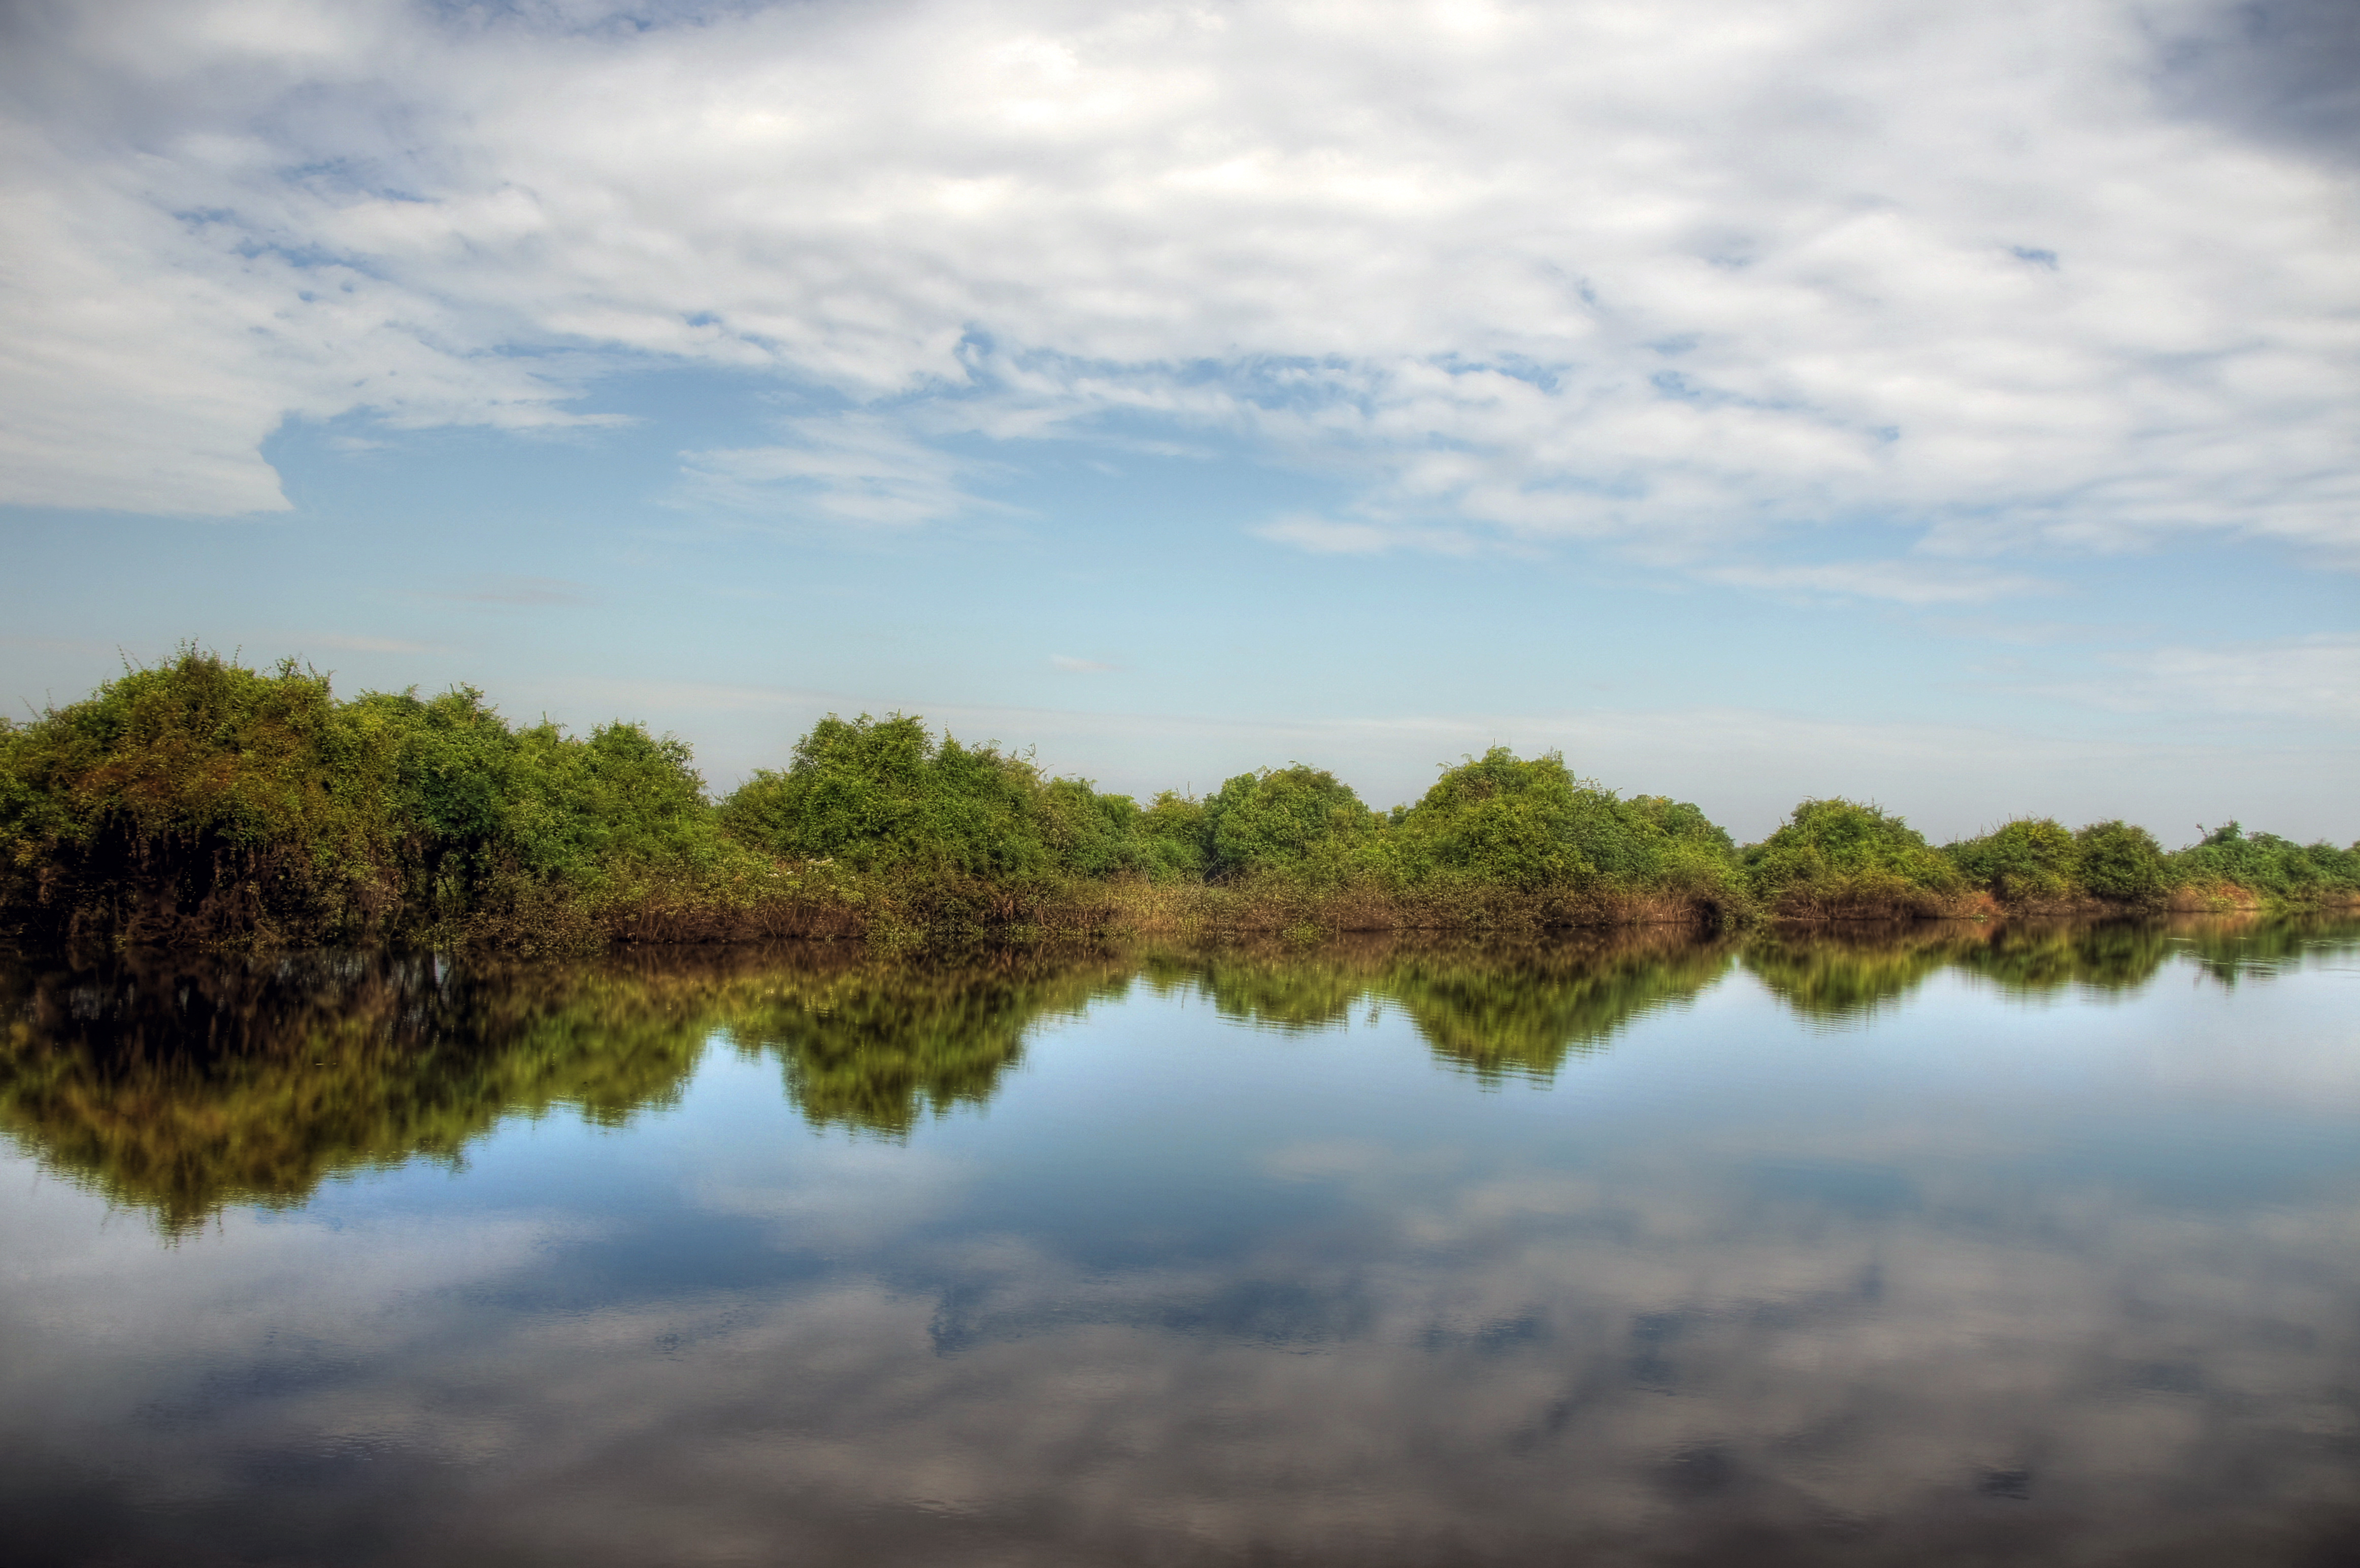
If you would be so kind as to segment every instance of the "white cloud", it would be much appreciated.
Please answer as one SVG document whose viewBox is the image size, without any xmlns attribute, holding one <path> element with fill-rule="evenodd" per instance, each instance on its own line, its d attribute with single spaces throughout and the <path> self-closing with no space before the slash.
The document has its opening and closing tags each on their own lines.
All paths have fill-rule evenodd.
<svg viewBox="0 0 2360 1568">
<path fill-rule="evenodd" d="M 2360 636 L 2323 634 L 2264 642 L 2201 647 L 2172 646 L 2108 656 L 2114 672 L 2103 679 L 2062 683 L 2053 690 L 2074 700 L 2117 711 L 2301 721 L 2340 728 L 2360 723 Z"/>
<path fill-rule="evenodd" d="M 871 414 L 845 414 L 793 421 L 781 444 L 755 448 L 696 452 L 684 455 L 688 495 L 748 512 L 803 514 L 849 524 L 906 526 L 943 520 L 986 506 L 959 483 L 961 474 L 973 467 L 918 441 L 889 419 Z"/>
<path fill-rule="evenodd" d="M 1338 519 L 1294 514 L 1255 528 L 1258 536 L 1319 554 L 1376 555 L 1402 549 L 1420 549 L 1441 553 L 1466 554 L 1477 548 L 1477 540 L 1464 530 Z"/>
<path fill-rule="evenodd" d="M 1885 600 L 1910 605 L 1978 604 L 1997 598 L 2053 592 L 2053 585 L 2037 578 L 1951 562 L 1916 561 L 1881 561 L 1790 566 L 1733 564 L 1705 569 L 1703 575 L 1719 583 L 1818 596 L 1829 595 Z"/>
<path fill-rule="evenodd" d="M 19 6 L 7 82 L 0 414 L 9 501 L 208 512 L 282 505 L 256 445 L 282 420 L 371 408 L 399 423 L 549 424 L 602 365 L 681 361 L 765 370 L 830 387 L 867 409 L 770 449 L 695 454 L 693 484 L 746 506 L 786 491 L 823 517 L 908 525 L 969 503 L 932 434 L 1044 434 L 1115 412 L 1229 434 L 1353 481 L 1357 521 L 1281 520 L 1271 534 L 1315 549 L 1592 538 L 1685 563 L 1815 523 L 1895 527 L 1957 557 L 2038 546 L 2116 550 L 2203 530 L 2289 541 L 2346 564 L 2360 557 L 2360 273 L 2350 266 L 2360 200 L 2349 169 L 2304 144 L 2188 111 L 2159 88 L 2174 39 L 2216 30 L 2221 5 L 2106 0 L 1898 10 L 1857 0 L 1480 6 L 997 4 L 781 7 L 625 28 L 582 6 L 486 18 L 399 5 L 235 0 L 82 6 Z M 1939 603 L 1870 564 L 1819 589 Z"/>
</svg>

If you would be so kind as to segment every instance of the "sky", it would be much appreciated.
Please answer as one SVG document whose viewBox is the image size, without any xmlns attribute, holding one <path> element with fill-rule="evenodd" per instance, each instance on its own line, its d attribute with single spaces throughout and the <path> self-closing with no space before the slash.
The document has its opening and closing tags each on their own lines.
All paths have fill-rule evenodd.
<svg viewBox="0 0 2360 1568">
<path fill-rule="evenodd" d="M 2360 836 L 2360 5 L 2348 0 L 1420 4 L 713 3 L 587 0 L 0 0 L 0 694 L 21 718 L 192 640 L 257 663 L 297 657 L 354 691 L 474 683 L 513 719 L 637 720 L 687 738 L 716 790 L 772 766 L 821 714 L 900 712 L 1140 795 L 1297 760 L 1332 768 L 1377 807 L 1417 797 L 1442 766 L 1496 744 L 1556 751 L 1604 786 L 1688 799 L 1750 840 L 1808 796 L 1874 799 L 1940 840 L 2026 814 L 2142 821 L 2172 844 L 2232 818 L 2303 839 Z"/>
</svg>

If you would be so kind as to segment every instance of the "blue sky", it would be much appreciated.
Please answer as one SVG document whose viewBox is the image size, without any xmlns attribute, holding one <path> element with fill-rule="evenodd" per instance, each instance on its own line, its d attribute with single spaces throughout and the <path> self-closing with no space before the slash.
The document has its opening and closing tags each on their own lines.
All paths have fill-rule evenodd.
<svg viewBox="0 0 2360 1568">
<path fill-rule="evenodd" d="M 1610 786 L 1689 797 L 1751 838 L 1806 794 L 1872 796 L 1942 836 L 2025 812 L 2144 820 L 2172 843 L 2226 818 L 2349 842 L 2360 694 L 2360 21 L 2339 4 L 2005 4 L 1897 14 L 1855 0 L 1728 5 L 432 5 L 252 0 L 95 7 L 27 2 L 5 13 L 0 368 L 0 693 L 38 708 L 187 639 L 331 668 L 344 689 L 475 682 L 515 717 L 639 718 L 689 738 L 716 787 L 772 763 L 821 713 L 902 710 L 1142 793 L 1299 758 L 1333 768 L 1380 806 L 1416 795 L 1439 764 L 1492 743 L 1554 748 Z"/>
</svg>

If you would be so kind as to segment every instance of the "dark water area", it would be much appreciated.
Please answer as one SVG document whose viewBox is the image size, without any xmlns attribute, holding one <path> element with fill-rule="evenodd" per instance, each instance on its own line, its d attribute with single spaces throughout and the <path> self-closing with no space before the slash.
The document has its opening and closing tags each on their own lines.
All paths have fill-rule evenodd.
<svg viewBox="0 0 2360 1568">
<path fill-rule="evenodd" d="M 568 967 L 334 953 L 261 960 L 132 954 L 0 961 L 0 1559 L 21 1564 L 1513 1563 L 2337 1564 L 2360 1562 L 2360 921 L 1909 929 L 1714 941 L 1664 931 L 1524 946 L 1406 942 L 896 964 L 848 948 L 638 953 Z"/>
</svg>

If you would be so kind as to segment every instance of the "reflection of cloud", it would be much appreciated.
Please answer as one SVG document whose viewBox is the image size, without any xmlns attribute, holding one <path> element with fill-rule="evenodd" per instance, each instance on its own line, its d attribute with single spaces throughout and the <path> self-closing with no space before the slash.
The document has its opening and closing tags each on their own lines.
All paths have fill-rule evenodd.
<svg viewBox="0 0 2360 1568">
<path fill-rule="evenodd" d="M 958 1163 L 926 1149 L 847 1138 L 814 1174 L 792 1160 L 729 1150 L 694 1191 L 699 1210 L 763 1221 L 781 1246 L 823 1246 L 833 1251 L 871 1244 L 879 1234 L 905 1230 L 930 1222 L 950 1208 L 964 1169 Z"/>
<path fill-rule="evenodd" d="M 40 1257 L 42 1269 L 16 1272 L 0 1304 L 0 1338 L 20 1347 L 65 1329 L 76 1353 L 57 1359 L 13 1355 L 0 1360 L 0 1405 L 8 1429 L 123 1420 L 156 1401 L 182 1406 L 178 1419 L 201 1421 L 236 1403 L 203 1388 L 224 1367 L 244 1366 L 257 1345 L 274 1341 L 347 1367 L 372 1357 L 397 1357 L 413 1330 L 382 1303 L 474 1287 L 525 1268 L 560 1244 L 579 1244 L 596 1233 L 576 1216 L 549 1214 L 384 1220 L 368 1225 L 369 1245 L 347 1257 L 332 1228 L 302 1219 L 235 1211 L 159 1252 L 152 1232 L 136 1224 L 96 1225 L 104 1211 L 95 1199 L 53 1195 L 49 1202 L 0 1205 L 0 1243 L 11 1258 Z M 169 1358 L 172 1372 L 159 1386 L 152 1365 L 136 1369 L 113 1358 L 115 1348 L 144 1345 Z M 0 1163 L 19 1174 L 10 1186 L 24 1192 L 23 1163 L 13 1157 Z M 184 1473 L 158 1483 L 197 1487 L 195 1477 Z M 192 1455 L 192 1465 L 210 1471 L 213 1460 Z"/>
<path fill-rule="evenodd" d="M 2300 147 L 2312 156 L 2351 163 L 2360 157 L 2360 32 L 2344 0 L 2252 0 L 2244 5 L 2188 7 L 2178 18 L 2159 81 L 2166 101 L 2177 108 Z"/>
<path fill-rule="evenodd" d="M 1222 1552 L 1384 1562 L 1387 1546 L 1449 1541 L 1458 1561 L 1513 1557 L 1539 1541 L 1601 1553 L 1701 1551 L 1719 1529 L 1797 1540 L 1838 1519 L 1908 1542 L 1915 1562 L 1987 1525 L 1985 1492 L 2029 1491 L 2096 1558 L 2127 1558 L 2200 1524 L 2233 1542 L 2344 1492 L 2338 1433 L 2360 1433 L 2348 1389 L 2360 1367 L 2360 1203 L 2349 1192 L 2249 1225 L 2243 1214 L 2165 1213 L 2098 1185 L 2010 1184 L 1969 1168 L 1902 1174 L 1918 1197 L 1906 1206 L 1831 1207 L 1811 1183 L 1764 1189 L 1743 1167 L 1639 1155 L 1579 1178 L 1450 1161 L 1371 1176 L 1336 1226 L 1264 1229 L 1235 1251 L 1134 1269 L 1082 1268 L 1047 1242 L 883 1210 L 865 1233 L 833 1221 L 797 1234 L 798 1202 L 767 1206 L 781 1246 L 824 1247 L 835 1269 L 781 1290 L 705 1290 L 554 1313 L 495 1311 L 417 1293 L 411 1253 L 357 1280 L 322 1269 L 343 1251 L 327 1233 L 300 1226 L 280 1242 L 312 1297 L 296 1318 L 247 1302 L 199 1330 L 183 1297 L 115 1326 L 169 1356 L 200 1334 L 226 1367 L 268 1327 L 305 1337 L 333 1377 L 261 1378 L 256 1394 L 172 1407 L 174 1424 L 145 1451 L 187 1486 L 235 1487 L 234 1454 L 353 1448 L 465 1465 L 467 1497 L 497 1508 L 502 1538 L 583 1563 L 658 1561 L 668 1541 L 759 1541 L 774 1556 L 966 1556 L 984 1529 L 1093 1560 L 1156 1558 L 1185 1541 Z M 355 1508 L 409 1562 L 473 1506 L 443 1482 Z M 20 1334 L 58 1389 L 113 1353 L 74 1311 Z M 368 1307 L 397 1287 L 412 1305 L 398 1332 Z"/>
</svg>

